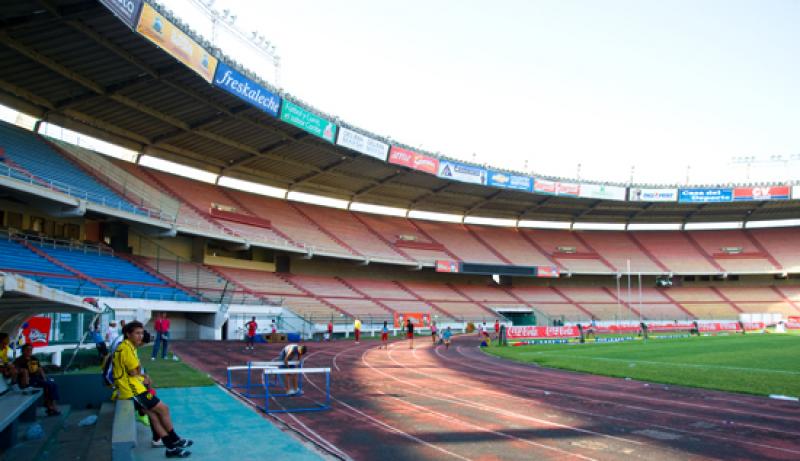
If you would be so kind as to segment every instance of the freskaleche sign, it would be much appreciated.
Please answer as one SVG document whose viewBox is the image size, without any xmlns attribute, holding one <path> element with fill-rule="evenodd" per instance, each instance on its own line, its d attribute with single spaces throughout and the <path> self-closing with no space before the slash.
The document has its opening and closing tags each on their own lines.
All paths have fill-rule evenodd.
<svg viewBox="0 0 800 461">
<path fill-rule="evenodd" d="M 277 117 L 280 106 L 281 98 L 261 86 L 220 61 L 218 64 L 213 83 L 217 86 L 274 117 Z"/>
</svg>

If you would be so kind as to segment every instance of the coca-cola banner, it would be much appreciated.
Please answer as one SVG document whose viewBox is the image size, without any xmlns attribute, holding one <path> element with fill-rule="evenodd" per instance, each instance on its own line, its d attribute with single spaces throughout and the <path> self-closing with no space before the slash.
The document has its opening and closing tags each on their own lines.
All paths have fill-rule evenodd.
<svg viewBox="0 0 800 461">
<path fill-rule="evenodd" d="M 425 172 L 434 175 L 438 174 L 439 168 L 439 162 L 436 158 L 415 152 L 411 150 L 395 146 L 392 146 L 389 155 L 389 163 L 405 166 L 412 169 Z"/>
<path fill-rule="evenodd" d="M 577 326 L 548 327 L 544 326 L 513 326 L 507 328 L 506 333 L 508 339 L 529 338 L 559 338 L 578 337 L 580 336 L 580 332 Z"/>
</svg>

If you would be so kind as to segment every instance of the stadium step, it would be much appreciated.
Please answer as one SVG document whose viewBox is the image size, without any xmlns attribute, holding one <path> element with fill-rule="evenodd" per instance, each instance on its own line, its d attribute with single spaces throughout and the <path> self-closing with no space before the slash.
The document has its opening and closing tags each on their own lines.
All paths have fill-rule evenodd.
<svg viewBox="0 0 800 461">
<path fill-rule="evenodd" d="M 71 417 L 71 407 L 68 405 L 59 405 L 58 408 L 62 415 L 51 417 L 46 415 L 46 410 L 43 406 L 36 409 L 36 420 L 32 422 L 26 422 L 20 423 L 17 432 L 18 440 L 17 444 L 4 453 L 0 461 L 33 461 L 70 459 L 66 458 L 49 457 L 51 448 L 56 442 L 56 438 L 65 426 L 66 421 Z M 33 425 L 40 425 L 43 433 L 41 437 L 31 440 L 26 440 L 26 435 Z"/>
</svg>

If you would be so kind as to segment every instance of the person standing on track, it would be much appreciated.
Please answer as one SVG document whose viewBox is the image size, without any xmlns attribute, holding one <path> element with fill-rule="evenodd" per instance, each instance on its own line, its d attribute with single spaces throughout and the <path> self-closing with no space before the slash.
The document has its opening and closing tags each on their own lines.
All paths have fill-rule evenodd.
<svg viewBox="0 0 800 461">
<path fill-rule="evenodd" d="M 409 349 L 413 349 L 414 347 L 414 325 L 410 318 L 408 318 L 406 323 L 407 337 L 409 340 Z"/>
<path fill-rule="evenodd" d="M 381 339 L 382 343 L 379 347 L 379 348 L 383 347 L 384 349 L 388 349 L 388 322 L 384 321 L 381 333 Z"/>
<path fill-rule="evenodd" d="M 327 328 L 327 335 L 328 335 L 326 339 L 328 341 L 333 341 L 333 328 L 334 330 L 333 322 L 331 319 L 328 323 Z"/>
<path fill-rule="evenodd" d="M 360 342 L 360 337 L 361 327 L 362 325 L 360 319 L 356 317 L 354 322 L 354 326 L 355 344 L 359 344 Z"/>
<path fill-rule="evenodd" d="M 254 346 L 256 333 L 258 326 L 255 316 L 253 316 L 250 321 L 245 324 L 247 331 L 247 338 L 246 336 L 247 343 L 246 350 L 253 350 Z"/>
<path fill-rule="evenodd" d="M 499 339 L 500 327 L 499 319 L 496 319 L 494 327 L 495 334 L 495 338 L 498 339 Z"/>
<path fill-rule="evenodd" d="M 438 330 L 435 322 L 431 322 L 431 332 L 432 342 L 435 347 L 437 340 L 437 336 Z"/>
<path fill-rule="evenodd" d="M 300 362 L 302 358 L 306 353 L 307 349 L 305 345 L 289 344 L 284 347 L 279 356 L 279 360 L 285 363 L 279 367 L 284 369 L 293 368 L 299 368 L 299 365 L 290 365 L 289 361 L 296 361 Z M 298 378 L 298 374 L 287 374 L 285 378 L 287 395 L 292 396 L 299 394 Z"/>
<path fill-rule="evenodd" d="M 448 326 L 444 331 L 442 335 L 442 338 L 447 351 L 448 350 L 451 342 L 452 332 L 450 326 Z"/>
</svg>

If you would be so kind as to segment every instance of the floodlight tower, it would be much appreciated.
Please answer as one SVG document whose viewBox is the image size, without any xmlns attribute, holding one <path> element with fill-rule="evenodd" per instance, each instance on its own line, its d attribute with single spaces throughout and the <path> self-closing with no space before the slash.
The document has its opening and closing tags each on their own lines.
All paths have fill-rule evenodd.
<svg viewBox="0 0 800 461">
<path fill-rule="evenodd" d="M 218 27 L 222 27 L 230 34 L 248 46 L 266 59 L 273 66 L 275 81 L 273 83 L 276 87 L 280 87 L 280 68 L 281 58 L 277 53 L 276 46 L 255 30 L 248 35 L 235 25 L 237 17 L 231 10 L 227 8 L 220 11 L 213 9 L 214 0 L 191 0 L 192 4 L 208 17 L 211 21 L 212 26 L 211 31 L 211 44 L 218 48 Z"/>
</svg>

